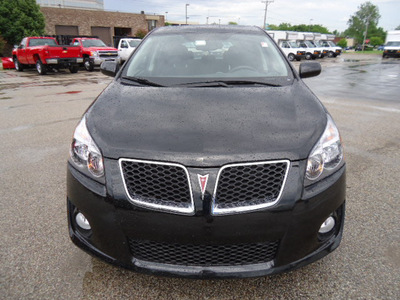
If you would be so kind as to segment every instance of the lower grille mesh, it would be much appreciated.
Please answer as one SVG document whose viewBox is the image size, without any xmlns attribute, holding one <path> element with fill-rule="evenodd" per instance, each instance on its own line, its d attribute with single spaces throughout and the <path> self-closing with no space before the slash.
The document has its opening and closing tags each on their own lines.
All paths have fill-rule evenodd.
<svg viewBox="0 0 400 300">
<path fill-rule="evenodd" d="M 151 241 L 145 241 L 129 239 L 129 243 L 132 254 L 137 259 L 151 262 L 178 265 L 199 266 L 225 266 L 253 264 L 269 262 L 275 258 L 279 242 L 277 241 L 262 243 L 244 244 L 222 245 L 200 245 L 190 244 L 162 243 Z"/>
</svg>

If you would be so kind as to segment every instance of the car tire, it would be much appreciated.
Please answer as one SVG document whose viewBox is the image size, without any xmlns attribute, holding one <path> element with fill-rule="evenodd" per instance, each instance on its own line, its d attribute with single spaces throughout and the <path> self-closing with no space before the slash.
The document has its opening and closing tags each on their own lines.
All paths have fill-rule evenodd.
<svg viewBox="0 0 400 300">
<path fill-rule="evenodd" d="M 334 53 L 331 51 L 328 52 L 328 57 L 331 57 L 329 58 L 334 57 Z"/>
<path fill-rule="evenodd" d="M 45 65 L 44 66 L 40 59 L 39 58 L 36 62 L 36 69 L 39 75 L 43 75 L 47 74 L 47 69 Z"/>
<path fill-rule="evenodd" d="M 69 68 L 70 73 L 77 73 L 79 69 L 79 66 L 75 65 L 71 66 Z"/>
<path fill-rule="evenodd" d="M 289 56 L 288 57 L 289 61 L 294 61 L 295 59 L 295 55 L 291 53 L 287 55 Z"/>
<path fill-rule="evenodd" d="M 23 71 L 23 65 L 19 62 L 17 58 L 14 58 L 14 63 L 16 71 L 21 72 Z"/>
<path fill-rule="evenodd" d="M 314 58 L 313 57 L 311 53 L 306 53 L 306 57 L 305 55 L 306 60 L 310 60 Z"/>
<path fill-rule="evenodd" d="M 94 65 L 92 61 L 88 58 L 87 57 L 84 61 L 84 66 L 86 70 L 90 72 L 93 71 L 94 67 Z"/>
</svg>

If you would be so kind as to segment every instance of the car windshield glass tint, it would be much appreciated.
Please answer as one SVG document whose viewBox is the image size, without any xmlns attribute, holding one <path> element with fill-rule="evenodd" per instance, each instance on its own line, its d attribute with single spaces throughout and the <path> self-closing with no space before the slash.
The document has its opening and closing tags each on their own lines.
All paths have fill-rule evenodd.
<svg viewBox="0 0 400 300">
<path fill-rule="evenodd" d="M 204 33 L 184 32 L 175 34 L 150 35 L 135 54 L 124 71 L 124 76 L 146 78 L 153 81 L 168 85 L 221 79 L 226 80 L 249 79 L 257 81 L 272 82 L 276 80 L 281 80 L 280 84 L 288 84 L 292 77 L 290 69 L 275 46 L 265 34 L 249 34 L 226 32 L 210 32 Z"/>
<path fill-rule="evenodd" d="M 328 41 L 328 44 L 332 47 L 336 47 L 336 44 L 334 42 L 330 41 Z"/>
<path fill-rule="evenodd" d="M 299 47 L 297 43 L 295 42 L 289 42 L 289 43 L 292 49 L 293 48 L 298 48 Z"/>
<path fill-rule="evenodd" d="M 51 39 L 31 39 L 29 43 L 29 46 L 45 46 L 43 45 L 57 46 L 57 44 L 55 40 Z"/>
<path fill-rule="evenodd" d="M 86 40 L 82 40 L 82 43 L 84 47 L 106 47 L 106 46 L 103 41 L 94 39 L 90 39 Z"/>
<path fill-rule="evenodd" d="M 130 46 L 133 47 L 137 47 L 139 45 L 140 41 L 138 40 L 130 40 L 129 43 Z"/>
<path fill-rule="evenodd" d="M 389 42 L 385 45 L 391 47 L 396 46 L 400 46 L 400 42 L 392 41 Z"/>
</svg>

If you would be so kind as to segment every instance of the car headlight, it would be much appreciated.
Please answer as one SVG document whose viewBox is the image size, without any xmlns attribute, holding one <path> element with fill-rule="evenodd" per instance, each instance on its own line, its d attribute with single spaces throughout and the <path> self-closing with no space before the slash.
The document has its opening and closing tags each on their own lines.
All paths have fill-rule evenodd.
<svg viewBox="0 0 400 300">
<path fill-rule="evenodd" d="M 103 157 L 99 149 L 93 140 L 86 126 L 86 116 L 84 116 L 76 128 L 74 134 L 73 139 L 71 144 L 70 155 L 72 160 L 76 166 L 85 171 L 89 171 L 92 176 L 97 177 L 102 177 L 104 173 Z"/>
<path fill-rule="evenodd" d="M 306 185 L 314 183 L 317 179 L 321 179 L 335 172 L 343 163 L 343 149 L 339 132 L 334 122 L 328 114 L 326 119 L 328 119 L 326 127 L 321 137 L 312 150 L 308 158 L 306 172 Z"/>
<path fill-rule="evenodd" d="M 91 56 L 96 57 L 98 56 L 98 52 L 96 51 L 91 51 L 90 54 Z"/>
</svg>

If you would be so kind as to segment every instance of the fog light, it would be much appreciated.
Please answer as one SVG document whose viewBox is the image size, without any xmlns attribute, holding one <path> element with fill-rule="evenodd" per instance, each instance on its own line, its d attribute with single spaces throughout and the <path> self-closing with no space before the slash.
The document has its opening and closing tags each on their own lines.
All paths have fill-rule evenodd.
<svg viewBox="0 0 400 300">
<path fill-rule="evenodd" d="M 90 230 L 91 228 L 91 227 L 88 221 L 85 216 L 81 213 L 80 212 L 76 215 L 75 219 L 78 226 L 85 230 Z"/>
<path fill-rule="evenodd" d="M 334 228 L 335 224 L 335 219 L 331 216 L 330 216 L 323 222 L 319 230 L 319 233 L 324 234 L 329 232 Z"/>
</svg>

